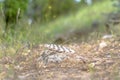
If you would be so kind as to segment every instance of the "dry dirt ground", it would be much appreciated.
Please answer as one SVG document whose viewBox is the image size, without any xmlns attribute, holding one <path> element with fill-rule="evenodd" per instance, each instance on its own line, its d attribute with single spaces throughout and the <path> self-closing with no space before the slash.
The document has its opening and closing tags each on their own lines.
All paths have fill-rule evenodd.
<svg viewBox="0 0 120 80">
<path fill-rule="evenodd" d="M 38 58 L 38 55 L 41 51 L 43 49 L 37 46 L 30 49 L 26 48 L 25 49 L 21 49 L 17 52 L 19 53 L 13 57 L 7 56 L 0 59 L 0 80 L 119 80 L 120 78 L 120 40 L 119 36 L 118 36 L 111 38 L 107 39 L 103 39 L 95 40 L 89 42 L 75 43 L 67 45 L 65 45 L 75 50 L 75 53 L 69 56 L 69 58 L 68 58 L 63 61 L 59 63 L 49 63 L 46 65 L 44 65 L 40 62 L 35 59 Z"/>
</svg>

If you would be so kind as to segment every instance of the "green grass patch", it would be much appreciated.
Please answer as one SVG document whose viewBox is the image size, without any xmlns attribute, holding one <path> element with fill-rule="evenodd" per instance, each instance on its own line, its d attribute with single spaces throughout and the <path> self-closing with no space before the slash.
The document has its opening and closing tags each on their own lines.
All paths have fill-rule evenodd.
<svg viewBox="0 0 120 80">
<path fill-rule="evenodd" d="M 79 10 L 78 12 L 74 13 L 71 14 L 67 16 L 63 16 L 58 19 L 51 22 L 45 25 L 42 25 L 41 27 L 37 25 L 36 24 L 37 28 L 34 30 L 36 31 L 36 29 L 37 29 L 38 33 L 46 34 L 46 37 L 50 37 L 51 38 L 57 34 L 58 34 L 68 31 L 72 29 L 82 28 L 85 27 L 83 28 L 87 28 L 91 27 L 91 23 L 96 20 L 101 21 L 103 21 L 104 17 L 105 16 L 101 14 L 104 13 L 106 13 L 114 11 L 115 9 L 112 5 L 112 1 L 108 0 L 106 0 L 102 2 L 97 2 L 97 3 L 91 6 L 87 6 Z"/>
<path fill-rule="evenodd" d="M 22 43 L 30 42 L 34 44 L 43 43 L 52 43 L 53 39 L 54 41 L 54 36 L 58 34 L 66 32 L 72 29 L 78 29 L 78 28 L 80 29 L 92 27 L 90 26 L 92 22 L 92 21 L 97 20 L 102 21 L 104 17 L 102 14 L 102 13 L 107 12 L 111 12 L 115 10 L 115 9 L 112 5 L 112 1 L 110 0 L 106 0 L 104 1 L 98 2 L 93 5 L 89 6 L 87 6 L 81 9 L 75 13 L 71 13 L 71 14 L 65 16 L 61 16 L 61 17 L 55 20 L 45 24 L 36 23 L 31 26 L 28 25 L 26 20 L 25 19 L 20 22 L 19 23 L 16 27 L 14 34 L 10 33 L 5 37 L 3 39 L 3 31 L 4 33 L 3 29 L 4 23 L 1 19 L 0 22 L 0 47 L 3 44 L 9 44 L 9 47 L 13 47 L 15 49 L 20 48 Z M 15 53 L 15 51 L 11 49 L 10 49 L 13 54 Z M 0 53 L 2 51 L 1 49 Z M 10 52 L 5 52 L 8 53 Z M 3 51 L 2 53 L 4 53 Z"/>
</svg>

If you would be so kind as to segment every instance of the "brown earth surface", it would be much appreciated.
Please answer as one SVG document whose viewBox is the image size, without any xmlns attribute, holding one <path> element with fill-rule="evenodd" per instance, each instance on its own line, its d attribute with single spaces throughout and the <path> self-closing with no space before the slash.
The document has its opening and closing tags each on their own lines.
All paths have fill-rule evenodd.
<svg viewBox="0 0 120 80">
<path fill-rule="evenodd" d="M 89 42 L 75 43 L 67 45 L 65 45 L 75 50 L 75 54 L 70 55 L 69 58 L 66 59 L 60 63 L 48 63 L 47 65 L 43 65 L 42 62 L 36 60 L 40 54 L 42 50 L 43 49 L 38 46 L 34 47 L 30 49 L 28 48 L 19 49 L 16 55 L 12 57 L 10 56 L 6 56 L 0 59 L 0 80 L 119 80 L 120 78 L 120 40 L 119 36 L 116 37 L 111 38 L 107 39 L 103 39 L 95 40 Z"/>
</svg>

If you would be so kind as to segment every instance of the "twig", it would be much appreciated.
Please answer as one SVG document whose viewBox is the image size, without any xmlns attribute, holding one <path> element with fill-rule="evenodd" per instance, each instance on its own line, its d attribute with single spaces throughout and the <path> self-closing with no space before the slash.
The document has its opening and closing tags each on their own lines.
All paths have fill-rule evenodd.
<svg viewBox="0 0 120 80">
<path fill-rule="evenodd" d="M 19 8 L 18 7 L 16 18 L 16 22 L 18 22 L 18 17 L 19 19 L 21 9 Z"/>
</svg>

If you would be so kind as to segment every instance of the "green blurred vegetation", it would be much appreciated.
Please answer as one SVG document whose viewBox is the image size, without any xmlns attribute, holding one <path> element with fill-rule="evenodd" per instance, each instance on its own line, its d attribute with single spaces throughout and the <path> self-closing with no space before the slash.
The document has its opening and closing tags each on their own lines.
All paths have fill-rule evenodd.
<svg viewBox="0 0 120 80">
<path fill-rule="evenodd" d="M 27 21 L 24 20 L 24 19 L 20 21 L 18 25 L 17 24 L 17 29 L 15 30 L 16 34 L 12 35 L 10 32 L 9 34 L 6 40 L 6 42 L 8 38 L 8 40 L 9 40 L 13 41 L 17 39 L 18 40 L 20 39 L 21 42 L 21 39 L 30 41 L 35 42 L 33 41 L 38 42 L 40 42 L 42 38 L 37 36 L 44 35 L 41 37 L 45 37 L 45 39 L 49 38 L 49 37 L 53 36 L 58 33 L 65 32 L 63 31 L 68 30 L 72 28 L 78 28 L 85 27 L 83 26 L 89 27 L 90 23 L 95 20 L 101 20 L 102 18 L 102 14 L 100 13 L 105 12 L 109 12 L 115 9 L 113 8 L 112 3 L 112 2 L 108 0 L 107 0 L 103 2 L 99 2 L 91 6 L 87 6 L 81 9 L 78 12 L 70 14 L 66 16 L 60 17 L 61 18 L 54 20 L 56 21 L 49 22 L 45 24 L 42 24 L 42 25 L 38 23 L 33 24 L 32 27 L 31 27 L 27 25 Z M 33 38 L 30 37 L 35 37 Z M 43 39 L 42 41 L 44 41 Z M 107 4 L 109 5 L 106 5 Z M 36 40 L 33 40 L 34 39 Z"/>
<path fill-rule="evenodd" d="M 5 28 L 6 30 L 9 29 L 14 29 L 15 27 L 15 25 L 14 25 L 17 21 L 17 16 L 20 17 L 19 14 L 21 14 L 22 15 L 25 11 L 27 7 L 28 0 L 23 0 L 25 1 L 21 0 L 5 0 L 3 4 L 3 10 L 4 8 L 3 12 L 4 10 L 4 15 L 5 19 L 4 19 L 6 24 Z M 11 27 L 10 24 L 13 24 Z M 18 11 L 19 10 L 21 11 Z"/>
<path fill-rule="evenodd" d="M 87 5 L 80 7 L 75 8 L 76 6 L 75 2 L 74 5 L 75 6 L 70 6 L 73 5 L 72 0 L 65 0 L 68 4 L 69 3 L 67 7 L 66 4 L 64 1 L 64 0 L 60 2 L 59 1 L 54 3 L 49 0 L 42 1 L 44 0 L 37 0 L 36 4 L 39 4 L 41 1 L 41 6 L 45 6 L 43 5 L 46 4 L 46 7 L 44 7 L 45 9 L 41 11 L 46 14 L 42 15 L 41 15 L 46 22 L 42 23 L 38 22 L 33 23 L 35 24 L 29 25 L 28 24 L 27 19 L 26 17 L 22 17 L 19 22 L 18 22 L 14 31 L 14 34 L 10 32 L 9 31 L 7 36 L 3 37 L 4 29 L 5 24 L 3 20 L 1 20 L 0 25 L 0 45 L 6 46 L 6 47 L 8 50 L 8 52 L 0 51 L 2 53 L 10 53 L 14 54 L 16 53 L 15 50 L 20 48 L 21 46 L 30 42 L 30 44 L 47 43 L 53 43 L 55 36 L 61 33 L 67 32 L 74 29 L 81 29 L 86 28 L 84 29 L 90 28 L 93 21 L 104 21 L 104 16 L 101 14 L 105 12 L 106 13 L 112 12 L 117 8 L 115 8 L 111 5 L 114 3 L 110 0 L 105 0 L 100 2 L 100 1 L 97 2 L 92 5 L 88 6 Z M 55 7 L 60 5 L 64 5 L 60 7 Z M 48 1 L 50 3 L 47 3 L 47 5 L 45 1 Z M 13 5 L 10 1 L 12 7 L 16 5 Z M 72 9 L 69 12 L 68 8 Z M 45 15 L 47 14 L 49 16 L 46 17 Z M 102 27 L 104 25 L 101 25 L 101 29 Z M 58 8 L 59 9 L 54 9 L 54 8 Z M 18 6 L 17 3 L 16 6 Z M 16 7 L 15 10 L 17 10 Z M 60 13 L 62 12 L 63 14 Z M 53 19 L 55 20 L 50 20 Z M 54 0 L 56 1 L 58 0 Z M 44 4 L 42 4 L 43 2 Z M 80 5 L 79 3 L 78 5 Z M 75 13 L 74 11 L 75 9 Z M 53 16 L 57 16 L 55 17 Z M 52 5 L 49 5 L 50 4 Z M 58 19 L 57 17 L 58 16 Z"/>
<path fill-rule="evenodd" d="M 48 22 L 57 18 L 62 15 L 68 14 L 72 12 L 75 12 L 78 8 L 79 10 L 80 4 L 78 3 L 74 1 L 76 0 L 43 0 L 45 1 L 41 0 L 36 0 L 31 2 L 33 3 L 31 6 L 32 10 L 33 8 L 36 13 L 34 13 L 34 18 L 36 21 L 39 20 L 42 22 Z M 84 4 L 86 3 L 81 3 Z"/>
<path fill-rule="evenodd" d="M 120 0 L 114 0 L 113 2 L 113 6 L 116 7 L 118 12 L 120 12 Z"/>
<path fill-rule="evenodd" d="M 74 0 L 43 0 L 45 1 L 41 0 L 36 0 L 31 2 L 33 3 L 31 7 L 35 10 L 36 8 L 36 14 L 35 12 L 34 19 L 36 20 L 40 20 L 42 22 L 48 22 L 57 18 L 58 18 L 63 15 L 67 15 L 73 13 L 74 13 L 78 10 L 79 10 L 85 6 L 87 6 L 87 3 L 86 5 L 85 0 L 81 0 L 81 2 L 77 2 Z M 93 0 L 93 4 L 97 2 L 100 2 L 98 1 L 100 0 Z M 103 0 L 100 1 L 101 3 Z M 37 10 L 38 9 L 40 10 Z"/>
</svg>

